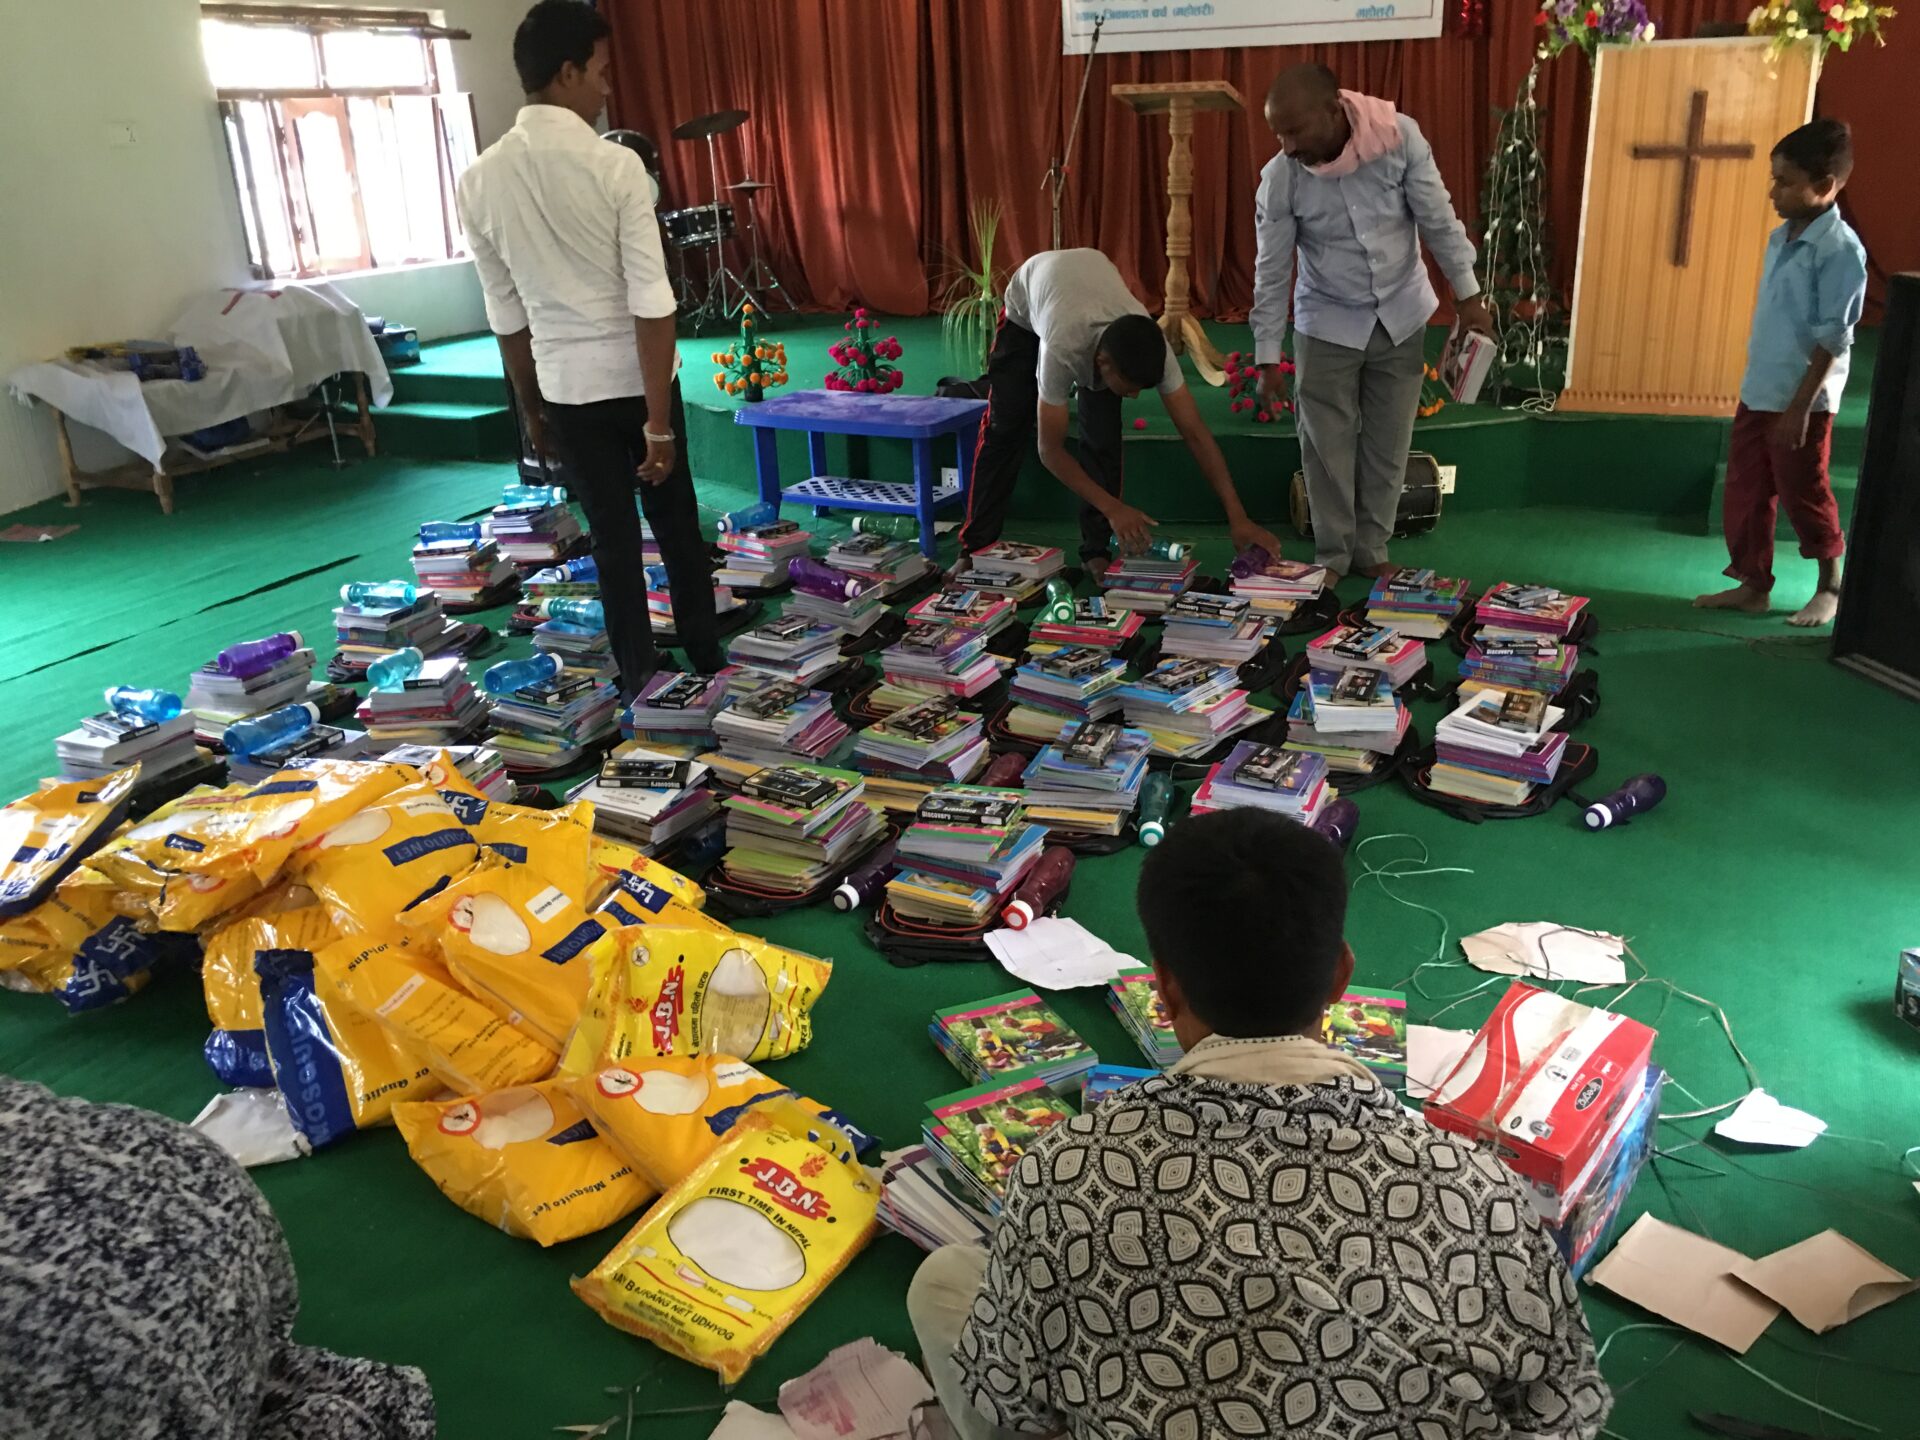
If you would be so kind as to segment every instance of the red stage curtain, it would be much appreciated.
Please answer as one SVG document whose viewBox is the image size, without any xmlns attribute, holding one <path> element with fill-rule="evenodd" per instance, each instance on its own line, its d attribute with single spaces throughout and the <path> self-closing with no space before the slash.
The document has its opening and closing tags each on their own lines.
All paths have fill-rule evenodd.
<svg viewBox="0 0 1920 1440">
<path fill-rule="evenodd" d="M 966 210 L 974 199 L 998 198 L 1006 213 L 1000 243 L 1010 264 L 1050 245 L 1050 210 L 1041 179 L 1070 122 L 1085 62 L 1059 54 L 1059 7 L 1048 0 L 602 0 L 615 28 L 614 122 L 649 133 L 664 147 L 668 207 L 702 203 L 711 195 L 705 144 L 671 141 L 674 125 L 714 109 L 747 108 L 753 118 L 717 142 L 722 185 L 750 174 L 773 185 L 757 198 L 763 244 L 786 285 L 807 307 L 841 311 L 861 302 L 889 314 L 920 314 L 934 308 L 951 255 L 971 252 Z M 1244 317 L 1252 295 L 1254 184 L 1276 146 L 1258 111 L 1268 83 L 1280 68 L 1306 58 L 1332 65 L 1345 85 L 1389 98 L 1421 124 L 1468 228 L 1473 229 L 1497 108 L 1510 104 L 1536 44 L 1531 0 L 1501 0 L 1486 36 L 1351 45 L 1104 55 L 1097 57 L 1064 218 L 1065 242 L 1102 248 L 1143 298 L 1157 302 L 1164 271 L 1166 124 L 1136 117 L 1107 94 L 1117 82 L 1227 77 L 1251 105 L 1244 116 L 1202 116 L 1196 121 L 1193 274 L 1196 310 L 1223 319 Z M 1845 205 L 1881 272 L 1920 267 L 1920 189 L 1904 184 L 1905 146 L 1916 130 L 1901 100 L 1920 48 L 1915 19 L 1896 18 L 1888 49 L 1833 56 L 1820 90 L 1820 109 L 1854 124 L 1858 162 Z M 1590 65 L 1570 54 L 1546 66 L 1540 89 L 1557 285 L 1570 290 L 1585 151 Z M 1650 7 L 1663 36 L 1686 38 L 1703 22 L 1742 20 L 1752 0 L 1656 0 Z"/>
</svg>

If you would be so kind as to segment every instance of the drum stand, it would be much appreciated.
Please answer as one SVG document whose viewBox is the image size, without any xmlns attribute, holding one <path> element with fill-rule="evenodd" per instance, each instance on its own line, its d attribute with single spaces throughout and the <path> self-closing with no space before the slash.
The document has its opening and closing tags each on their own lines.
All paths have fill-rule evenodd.
<svg viewBox="0 0 1920 1440">
<path fill-rule="evenodd" d="M 786 310 L 793 311 L 797 308 L 785 290 L 780 279 L 759 251 L 757 219 L 755 212 L 756 190 L 748 189 L 748 185 L 760 185 L 765 182 L 750 181 L 730 187 L 743 192 L 745 217 L 750 256 L 750 261 L 746 274 L 745 286 L 766 299 L 776 298 Z"/>
<path fill-rule="evenodd" d="M 712 189 L 713 253 L 709 263 L 709 278 L 706 295 L 689 316 L 696 335 L 709 323 L 731 320 L 739 314 L 742 306 L 751 300 L 758 309 L 765 310 L 759 298 L 744 280 L 728 266 L 725 255 L 725 243 L 720 219 L 721 205 L 715 135 L 710 133 L 705 137 L 708 148 Z"/>
</svg>

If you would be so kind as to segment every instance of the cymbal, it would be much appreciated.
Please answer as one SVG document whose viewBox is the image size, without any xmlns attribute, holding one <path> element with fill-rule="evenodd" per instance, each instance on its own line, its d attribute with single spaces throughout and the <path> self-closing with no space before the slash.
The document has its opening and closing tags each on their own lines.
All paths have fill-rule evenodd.
<svg viewBox="0 0 1920 1440">
<path fill-rule="evenodd" d="M 730 190 L 752 194 L 772 187 L 770 182 L 749 179 L 731 184 L 726 188 Z"/>
<path fill-rule="evenodd" d="M 719 135 L 738 127 L 749 118 L 749 112 L 743 109 L 717 111 L 688 121 L 674 128 L 671 133 L 674 138 L 680 140 L 697 140 Z"/>
</svg>

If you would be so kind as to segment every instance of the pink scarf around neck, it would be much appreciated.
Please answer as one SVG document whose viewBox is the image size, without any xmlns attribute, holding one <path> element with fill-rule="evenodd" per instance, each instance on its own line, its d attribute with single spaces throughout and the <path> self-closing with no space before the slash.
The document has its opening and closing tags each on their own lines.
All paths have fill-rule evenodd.
<svg viewBox="0 0 1920 1440">
<path fill-rule="evenodd" d="M 1397 124 L 1397 111 L 1393 102 L 1343 89 L 1338 94 L 1352 131 L 1349 142 L 1338 156 L 1325 164 L 1305 167 L 1316 177 L 1337 178 L 1351 174 L 1361 165 L 1376 160 L 1400 147 L 1404 138 Z"/>
</svg>

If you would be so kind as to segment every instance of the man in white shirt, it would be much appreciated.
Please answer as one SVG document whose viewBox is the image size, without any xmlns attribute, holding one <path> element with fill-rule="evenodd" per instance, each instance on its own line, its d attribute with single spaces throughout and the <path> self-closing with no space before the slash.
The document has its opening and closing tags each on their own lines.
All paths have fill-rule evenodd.
<svg viewBox="0 0 1920 1440">
<path fill-rule="evenodd" d="M 535 448 L 562 460 L 588 518 L 612 647 L 628 697 L 660 668 L 647 608 L 641 532 L 635 490 L 668 571 L 676 628 L 694 668 L 710 674 L 726 663 L 717 638 L 711 572 L 684 446 L 684 411 L 676 371 L 674 293 L 667 277 L 648 174 L 635 152 L 602 140 L 592 126 L 608 96 L 608 26 L 593 8 L 573 0 L 539 0 L 515 32 L 514 61 L 529 100 L 510 131 L 472 163 L 458 186 L 458 206 L 508 373 Z"/>
<path fill-rule="evenodd" d="M 989 363 L 989 409 L 982 421 L 960 544 L 963 559 L 999 539 L 1026 451 L 1037 429 L 1041 463 L 1082 501 L 1080 556 L 1096 574 L 1104 571 L 1115 532 L 1129 551 L 1145 549 L 1156 520 L 1122 500 L 1121 401 L 1152 385 L 1226 514 L 1236 550 L 1259 544 L 1278 556 L 1279 542 L 1246 515 L 1220 451 L 1186 386 L 1178 359 L 1108 257 L 1090 248 L 1037 254 L 1018 269 L 1007 285 L 1002 319 Z M 1079 459 L 1066 446 L 1068 398 L 1077 391 Z"/>
</svg>

